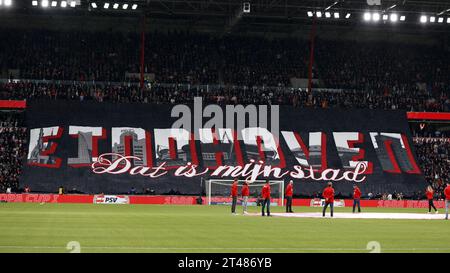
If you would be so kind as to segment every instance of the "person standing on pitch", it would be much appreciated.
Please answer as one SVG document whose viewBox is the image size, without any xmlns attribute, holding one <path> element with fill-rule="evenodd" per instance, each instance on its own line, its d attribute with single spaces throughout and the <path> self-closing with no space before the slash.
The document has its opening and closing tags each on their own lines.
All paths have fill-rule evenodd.
<svg viewBox="0 0 450 273">
<path fill-rule="evenodd" d="M 334 193 L 335 193 L 331 182 L 328 182 L 328 185 L 324 190 L 322 195 L 325 200 L 325 204 L 323 210 L 323 217 L 325 217 L 326 210 L 328 206 L 330 206 L 331 216 L 332 218 L 333 216 L 334 198 Z"/>
<path fill-rule="evenodd" d="M 232 204 L 231 210 L 232 214 L 236 214 L 236 208 L 238 193 L 238 180 L 236 179 L 235 178 L 231 186 L 231 190 Z"/>
<path fill-rule="evenodd" d="M 446 218 L 444 219 L 448 220 L 448 213 L 450 205 L 450 182 L 447 182 L 447 186 L 444 191 L 445 198 L 446 198 L 445 202 L 446 212 Z"/>
<path fill-rule="evenodd" d="M 241 193 L 243 199 L 242 201 L 243 209 L 243 213 L 246 214 L 247 214 L 247 206 L 249 195 L 249 187 L 247 182 L 245 181 L 242 188 Z"/>
<path fill-rule="evenodd" d="M 265 216 L 265 212 L 264 211 L 267 206 L 267 216 L 270 216 L 270 184 L 268 180 L 267 180 L 266 184 L 263 186 L 262 191 L 262 196 L 263 200 L 262 207 L 262 216 Z"/>
<path fill-rule="evenodd" d="M 426 191 L 426 195 L 429 205 L 429 212 L 427 213 L 431 213 L 431 209 L 432 207 L 437 215 L 438 211 L 434 205 L 433 198 L 434 200 L 434 191 L 432 187 L 430 186 L 428 186 Z"/>
<path fill-rule="evenodd" d="M 362 212 L 361 211 L 360 203 L 361 193 L 361 192 L 358 186 L 356 185 L 354 185 L 353 188 L 354 189 L 353 192 L 353 213 L 355 213 L 356 205 L 358 206 L 358 213 Z"/>
<path fill-rule="evenodd" d="M 290 180 L 286 188 L 285 197 L 286 195 L 286 212 L 289 213 L 293 213 L 292 208 L 293 189 L 293 182 L 294 181 Z"/>
</svg>

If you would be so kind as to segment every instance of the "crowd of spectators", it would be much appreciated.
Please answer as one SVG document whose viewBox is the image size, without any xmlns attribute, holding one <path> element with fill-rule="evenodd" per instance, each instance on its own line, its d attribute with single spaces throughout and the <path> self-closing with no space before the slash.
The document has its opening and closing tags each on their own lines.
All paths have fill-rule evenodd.
<svg viewBox="0 0 450 273">
<path fill-rule="evenodd" d="M 154 82 L 161 83 L 205 84 L 227 84 L 245 86 L 291 86 L 290 78 L 308 78 L 308 69 L 310 57 L 309 41 L 296 38 L 274 38 L 228 35 L 220 36 L 213 34 L 175 31 L 171 32 L 152 32 L 145 35 L 144 73 L 154 74 Z M 95 81 L 121 82 L 136 79 L 132 74 L 140 71 L 141 40 L 139 33 L 101 32 L 75 32 L 12 30 L 2 29 L 0 33 L 1 37 L 0 44 L 0 70 L 16 71 L 16 78 L 44 80 Z M 442 45 L 427 45 L 399 44 L 390 42 L 332 41 L 319 38 L 315 42 L 313 75 L 318 81 L 318 86 L 325 88 L 336 88 L 353 89 L 403 95 L 423 91 L 437 98 L 448 91 L 450 84 L 450 73 L 448 48 Z"/>
<path fill-rule="evenodd" d="M 8 190 L 16 190 L 18 187 L 18 182 L 22 167 L 22 160 L 24 159 L 26 151 L 27 135 L 26 129 L 23 125 L 23 114 L 19 113 L 4 112 L 0 112 L 0 192 L 5 192 Z"/>
<path fill-rule="evenodd" d="M 142 90 L 135 84 L 127 84 L 111 85 L 80 83 L 65 84 L 48 82 L 44 83 L 24 82 L 16 82 L 0 83 L 0 99 L 18 99 L 35 100 L 39 99 L 58 100 L 94 101 L 103 102 L 132 102 L 166 104 L 192 103 L 195 97 L 202 97 L 205 103 L 226 104 L 241 104 L 245 105 L 252 104 L 267 104 L 290 105 L 296 107 L 363 109 L 379 109 L 392 110 L 399 109 L 409 111 L 422 111 L 443 112 L 450 111 L 450 97 L 444 95 L 438 98 L 432 97 L 428 93 L 420 91 L 401 94 L 385 94 L 381 92 L 366 92 L 350 90 L 335 91 L 314 91 L 310 94 L 304 89 L 282 88 L 251 88 L 230 86 L 226 87 L 199 87 L 184 85 L 151 85 Z"/>
<path fill-rule="evenodd" d="M 443 191 L 446 185 L 446 183 L 450 181 L 450 138 L 414 138 L 415 151 L 422 171 L 427 181 L 435 190 L 437 197 L 443 198 Z M 416 193 L 419 195 L 423 195 L 423 193 Z"/>
</svg>

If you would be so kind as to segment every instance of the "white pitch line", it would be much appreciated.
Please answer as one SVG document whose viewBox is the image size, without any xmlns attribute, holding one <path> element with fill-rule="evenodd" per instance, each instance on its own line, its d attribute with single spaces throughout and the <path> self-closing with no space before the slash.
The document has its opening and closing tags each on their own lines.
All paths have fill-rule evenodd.
<svg viewBox="0 0 450 273">
<path fill-rule="evenodd" d="M 201 248 L 182 248 L 160 247 L 136 247 L 116 246 L 118 247 L 110 246 L 87 246 L 85 247 L 81 246 L 82 249 L 113 249 L 136 250 L 293 250 L 316 251 L 370 251 L 365 248 L 236 248 L 213 248 L 209 247 Z M 66 250 L 66 247 L 52 246 L 0 246 L 0 249 L 62 249 Z M 450 248 L 382 248 L 382 250 L 387 251 L 411 251 L 434 250 L 440 251 L 443 250 L 450 250 Z"/>
<path fill-rule="evenodd" d="M 444 220 L 445 216 L 444 214 L 435 214 L 413 213 L 378 213 L 374 212 L 356 213 L 344 213 L 338 212 L 334 214 L 334 219 L 357 219 L 374 220 L 378 219 L 393 220 Z M 271 215 L 276 217 L 293 218 L 315 218 L 317 219 L 330 218 L 330 214 L 331 213 L 327 212 L 326 217 L 323 217 L 321 212 L 305 212 L 301 213 L 271 213 Z M 249 216 L 257 216 L 262 214 L 256 213 L 246 214 Z"/>
</svg>

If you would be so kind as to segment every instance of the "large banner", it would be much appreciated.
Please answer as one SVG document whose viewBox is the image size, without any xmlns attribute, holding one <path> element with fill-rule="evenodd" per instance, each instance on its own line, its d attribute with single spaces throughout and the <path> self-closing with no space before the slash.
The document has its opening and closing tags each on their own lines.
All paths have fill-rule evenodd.
<svg viewBox="0 0 450 273">
<path fill-rule="evenodd" d="M 416 162 L 405 113 L 401 111 L 319 109 L 302 109 L 284 106 L 249 105 L 204 105 L 199 97 L 193 105 L 117 104 L 87 102 L 37 101 L 30 103 L 26 113 L 29 132 L 29 148 L 20 185 L 30 187 L 32 191 L 55 192 L 60 186 L 91 194 L 121 194 L 135 191 L 159 194 L 199 194 L 204 186 L 201 179 L 245 179 L 249 181 L 271 179 L 288 181 L 293 179 L 295 194 L 310 195 L 321 191 L 328 181 L 333 181 L 337 194 L 350 195 L 353 184 L 358 184 L 364 193 L 409 193 L 423 190 L 426 183 Z"/>
</svg>

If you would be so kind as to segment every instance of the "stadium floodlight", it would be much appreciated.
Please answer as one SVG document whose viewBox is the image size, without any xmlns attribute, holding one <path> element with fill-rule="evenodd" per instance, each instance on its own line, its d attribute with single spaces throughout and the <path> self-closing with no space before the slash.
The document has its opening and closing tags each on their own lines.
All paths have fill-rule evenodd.
<svg viewBox="0 0 450 273">
<path fill-rule="evenodd" d="M 136 10 L 138 6 L 137 4 L 133 4 L 132 6 L 132 10 Z"/>
<path fill-rule="evenodd" d="M 71 1 L 70 4 L 71 7 L 75 7 L 76 6 L 76 2 L 75 1 Z"/>
<path fill-rule="evenodd" d="M 436 21 L 436 18 L 433 16 L 430 17 L 430 22 L 433 23 Z"/>
<path fill-rule="evenodd" d="M 321 11 L 317 11 L 316 14 L 317 17 L 320 18 L 322 17 L 322 12 Z"/>
<path fill-rule="evenodd" d="M 8 7 L 12 5 L 12 0 L 4 0 L 4 5 Z"/>
<path fill-rule="evenodd" d="M 312 11 L 308 11 L 307 13 L 308 17 L 313 17 L 313 15 L 314 15 Z"/>
<path fill-rule="evenodd" d="M 388 20 L 388 15 L 386 14 L 385 13 L 382 17 L 382 18 L 384 21 Z"/>
<path fill-rule="evenodd" d="M 450 17 L 446 19 L 448 20 L 446 21 L 449 25 L 450 23 Z"/>
<path fill-rule="evenodd" d="M 350 18 L 351 14 L 349 13 L 347 13 L 345 17 L 346 19 Z"/>
<path fill-rule="evenodd" d="M 97 4 L 94 2 L 91 3 L 92 8 L 96 9 L 97 8 Z"/>
<path fill-rule="evenodd" d="M 57 1 L 52 1 L 51 4 L 52 7 L 56 7 L 57 5 Z"/>
<path fill-rule="evenodd" d="M 372 16 L 371 17 L 371 13 L 367 12 L 365 12 L 364 15 L 364 21 L 370 21 Z"/>
<path fill-rule="evenodd" d="M 337 19 L 341 18 L 340 17 L 340 14 L 337 12 L 334 13 L 334 18 Z"/>
<path fill-rule="evenodd" d="M 405 21 L 406 17 L 403 15 L 401 16 L 400 17 L 400 21 Z"/>
<path fill-rule="evenodd" d="M 45 8 L 49 6 L 49 4 L 48 0 L 42 0 L 41 2 L 41 6 Z"/>
<path fill-rule="evenodd" d="M 439 17 L 438 19 L 438 23 L 443 23 L 444 19 L 443 17 Z"/>
<path fill-rule="evenodd" d="M 123 3 L 122 9 L 126 10 L 128 8 L 128 4 L 126 2 L 124 5 Z"/>
<path fill-rule="evenodd" d="M 106 4 L 105 2 L 103 8 L 106 9 L 108 9 L 110 5 L 107 1 Z"/>
<path fill-rule="evenodd" d="M 326 18 L 330 18 L 331 17 L 331 13 L 329 12 L 325 12 L 325 16 Z"/>
<path fill-rule="evenodd" d="M 398 20 L 398 15 L 394 13 L 395 14 L 391 14 L 390 17 L 390 21 L 393 22 L 397 22 Z"/>
<path fill-rule="evenodd" d="M 427 21 L 427 16 L 423 15 L 420 17 L 420 22 L 422 23 L 426 23 Z"/>
<path fill-rule="evenodd" d="M 117 4 L 116 2 L 113 6 L 113 9 L 117 9 L 119 6 L 118 2 Z"/>
<path fill-rule="evenodd" d="M 373 21 L 379 21 L 380 19 L 380 14 L 378 13 L 373 13 L 372 18 Z"/>
<path fill-rule="evenodd" d="M 33 6 L 37 6 L 38 5 L 38 1 L 37 0 L 33 0 L 32 3 Z"/>
<path fill-rule="evenodd" d="M 60 7 L 61 6 L 62 8 L 66 8 L 67 6 L 67 1 L 61 1 Z"/>
</svg>

